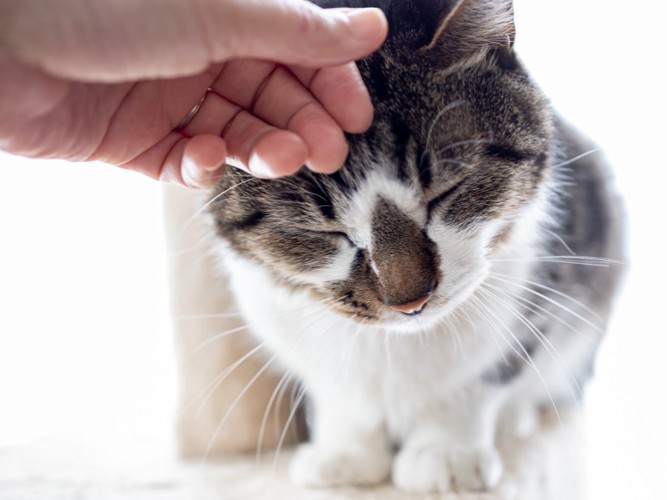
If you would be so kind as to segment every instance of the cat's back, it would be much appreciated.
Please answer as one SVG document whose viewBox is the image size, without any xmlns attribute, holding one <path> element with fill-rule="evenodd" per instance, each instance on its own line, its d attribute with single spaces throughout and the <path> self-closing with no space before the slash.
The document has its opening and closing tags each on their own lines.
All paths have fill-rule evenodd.
<svg viewBox="0 0 667 500">
<path fill-rule="evenodd" d="M 554 169 L 557 225 L 554 231 L 557 237 L 551 238 L 545 255 L 555 257 L 554 261 L 543 266 L 542 273 L 546 272 L 563 293 L 574 292 L 578 295 L 584 295 L 587 301 L 606 313 L 614 296 L 623 273 L 625 261 L 624 236 L 624 206 L 617 192 L 612 171 L 603 153 L 595 144 L 559 116 L 554 121 L 556 146 L 558 150 L 557 159 Z"/>
</svg>

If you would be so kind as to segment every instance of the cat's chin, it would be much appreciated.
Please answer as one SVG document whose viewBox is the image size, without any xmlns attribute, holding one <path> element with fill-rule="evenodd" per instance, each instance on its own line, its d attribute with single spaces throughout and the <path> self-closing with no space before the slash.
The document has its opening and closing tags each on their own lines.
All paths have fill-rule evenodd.
<svg viewBox="0 0 667 500">
<path fill-rule="evenodd" d="M 442 317 L 415 317 L 399 322 L 388 322 L 382 325 L 384 329 L 400 335 L 421 335 L 433 332 L 442 324 Z"/>
<path fill-rule="evenodd" d="M 371 331 L 377 330 L 394 333 L 400 335 L 420 335 L 434 333 L 443 329 L 450 320 L 451 315 L 466 303 L 477 287 L 477 282 L 472 282 L 457 290 L 451 295 L 447 296 L 441 295 L 428 303 L 420 314 L 410 315 L 399 313 L 388 308 L 377 317 L 372 319 L 341 311 L 335 311 L 353 322 L 362 324 Z"/>
<path fill-rule="evenodd" d="M 397 317 L 376 320 L 371 322 L 366 319 L 360 319 L 352 315 L 344 314 L 343 316 L 354 323 L 363 324 L 365 328 L 371 331 L 389 332 L 401 335 L 415 335 L 433 332 L 441 328 L 445 319 L 448 315 L 448 311 L 439 311 L 438 313 L 422 314 L 413 316 Z"/>
</svg>

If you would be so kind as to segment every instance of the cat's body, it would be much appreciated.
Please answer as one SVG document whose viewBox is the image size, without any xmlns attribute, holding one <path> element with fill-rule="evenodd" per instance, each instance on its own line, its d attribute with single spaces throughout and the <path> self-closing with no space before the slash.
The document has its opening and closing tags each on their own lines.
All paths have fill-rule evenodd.
<svg viewBox="0 0 667 500">
<path fill-rule="evenodd" d="M 458 2 L 420 0 L 405 2 L 356 2 L 382 6 L 392 29 L 385 47 L 359 64 L 375 105 L 375 122 L 366 134 L 350 137 L 350 157 L 341 172 L 329 177 L 306 172 L 278 181 L 258 180 L 231 168 L 216 188 L 211 208 L 234 297 L 253 333 L 275 353 L 276 364 L 303 385 L 314 406 L 311 442 L 300 449 L 290 470 L 297 481 L 313 485 L 374 484 L 391 475 L 397 487 L 413 491 L 488 490 L 498 483 L 504 466 L 496 450 L 497 435 L 519 436 L 529 431 L 540 410 L 558 410 L 578 403 L 609 314 L 619 273 L 608 262 L 620 258 L 619 206 L 611 190 L 606 167 L 592 156 L 569 162 L 591 149 L 565 124 L 556 118 L 511 51 L 514 35 L 510 1 L 465 0 Z"/>
</svg>

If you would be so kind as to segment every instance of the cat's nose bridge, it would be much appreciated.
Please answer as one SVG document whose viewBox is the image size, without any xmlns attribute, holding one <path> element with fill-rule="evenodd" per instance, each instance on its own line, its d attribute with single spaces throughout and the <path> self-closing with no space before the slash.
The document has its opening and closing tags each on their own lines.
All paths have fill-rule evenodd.
<svg viewBox="0 0 667 500">
<path fill-rule="evenodd" d="M 378 292 L 382 301 L 388 306 L 401 312 L 413 313 L 422 309 L 436 288 L 438 279 L 438 262 L 435 244 L 430 240 L 422 228 L 390 202 L 381 198 L 376 207 L 372 222 L 372 249 L 371 256 L 374 270 L 378 278 Z"/>
</svg>

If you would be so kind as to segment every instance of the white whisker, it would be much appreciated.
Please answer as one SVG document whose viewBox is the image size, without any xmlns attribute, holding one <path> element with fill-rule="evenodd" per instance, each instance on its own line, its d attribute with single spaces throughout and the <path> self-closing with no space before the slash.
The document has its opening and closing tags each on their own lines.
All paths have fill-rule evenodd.
<svg viewBox="0 0 667 500">
<path fill-rule="evenodd" d="M 572 256 L 576 256 L 576 254 L 563 238 L 555 232 L 548 229 L 545 229 L 545 233 L 546 232 L 551 235 L 560 242 L 568 253 Z"/>
<path fill-rule="evenodd" d="M 230 313 L 211 313 L 189 314 L 176 315 L 171 317 L 174 321 L 206 320 L 210 319 L 233 318 L 243 317 L 243 313 L 237 312 L 233 313 L 229 312 Z"/>
<path fill-rule="evenodd" d="M 595 148 L 588 151 L 570 159 L 557 164 L 551 167 L 555 169 L 563 167 L 572 164 L 581 159 L 590 155 L 602 151 L 598 148 Z"/>
<path fill-rule="evenodd" d="M 521 341 L 517 338 L 508 326 L 478 297 L 474 297 L 480 306 L 497 321 L 496 325 L 499 326 L 506 332 L 516 345 L 512 344 L 498 329 L 493 328 L 493 324 L 490 332 L 499 334 L 501 338 L 520 359 L 527 363 L 533 370 L 542 384 L 553 408 L 561 427 L 563 427 L 563 423 L 559 411 L 552 394 L 550 388 L 536 363 Z"/>
<path fill-rule="evenodd" d="M 527 279 L 520 279 L 521 282 L 541 289 L 547 291 L 567 300 L 580 307 L 593 316 L 598 321 L 602 322 L 602 318 L 592 309 L 586 304 L 578 300 L 571 296 L 549 286 Z M 519 286 L 519 280 L 510 275 L 494 272 L 489 274 L 492 277 L 500 277 L 510 281 L 514 280 L 513 286 Z"/>
<path fill-rule="evenodd" d="M 438 122 L 447 112 L 465 104 L 465 100 L 461 99 L 451 103 L 447 105 L 438 112 L 433 120 L 430 125 L 425 143 L 425 149 L 428 149 L 432 136 L 433 131 L 435 126 Z"/>
<path fill-rule="evenodd" d="M 472 312 L 476 314 L 484 321 L 493 329 L 495 325 L 486 317 L 482 308 L 478 303 L 480 299 L 473 295 L 468 302 L 468 306 L 472 309 Z M 508 365 L 510 364 L 506 351 L 501 347 L 496 336 L 492 334 L 491 338 L 497 348 L 499 353 L 502 357 L 505 364 Z M 477 323 L 470 318 L 471 324 L 474 325 Z M 475 326 L 474 330 L 476 335 L 480 335 L 479 334 Z"/>
<path fill-rule="evenodd" d="M 566 312 L 570 314 L 595 330 L 600 333 L 603 333 L 603 328 L 599 325 L 595 324 L 561 303 L 529 287 L 523 286 L 504 278 L 494 275 L 490 275 L 489 277 L 496 280 L 510 284 L 533 294 Z"/>
<path fill-rule="evenodd" d="M 283 431 L 280 436 L 276 450 L 274 454 L 274 458 L 272 466 L 272 476 L 274 475 L 277 468 L 277 461 L 287 434 L 288 429 L 290 424 L 295 417 L 298 410 L 300 406 L 302 401 L 306 394 L 305 386 L 300 389 L 295 402 L 289 414 L 285 425 Z"/>
<path fill-rule="evenodd" d="M 522 306 L 529 310 L 543 319 L 549 317 L 566 327 L 575 334 L 581 333 L 572 323 L 568 322 L 551 311 L 535 302 L 527 298 L 520 295 L 518 295 L 512 298 L 517 302 L 521 302 Z"/>
<path fill-rule="evenodd" d="M 453 149 L 457 147 L 468 145 L 490 144 L 494 141 L 491 136 L 486 139 L 471 139 L 455 142 L 448 145 L 440 149 L 436 152 L 436 156 L 440 154 L 445 151 Z"/>
<path fill-rule="evenodd" d="M 243 356 L 230 365 L 203 388 L 206 392 L 201 403 L 200 404 L 197 411 L 197 418 L 198 418 L 207 402 L 218 387 L 223 383 L 225 379 L 247 360 L 252 356 L 264 348 L 266 343 L 262 342 Z M 199 398 L 195 398 L 195 400 Z"/>
<path fill-rule="evenodd" d="M 213 343 L 223 339 L 231 335 L 245 331 L 249 329 L 251 326 L 246 324 L 226 331 L 215 334 L 211 336 L 199 344 L 199 345 L 186 355 L 185 361 L 189 360 L 205 348 Z"/>
<path fill-rule="evenodd" d="M 239 402 L 247 392 L 272 363 L 276 359 L 277 355 L 274 355 L 264 364 L 244 387 L 233 401 L 225 414 L 217 426 L 209 441 L 209 442 L 202 458 L 202 464 L 206 461 L 215 440 L 225 423 Z"/>
<path fill-rule="evenodd" d="M 525 326 L 537 339 L 559 369 L 574 385 L 577 391 L 576 395 L 568 382 L 568 388 L 574 401 L 583 396 L 583 392 L 578 381 L 565 361 L 548 337 L 541 332 L 537 326 L 524 315 L 512 307 L 495 294 L 500 294 L 512 300 L 511 296 L 500 289 L 488 284 L 482 284 L 488 296 L 504 307 Z"/>
<path fill-rule="evenodd" d="M 528 258 L 510 259 L 512 258 L 493 259 L 489 259 L 489 261 L 494 263 L 505 262 L 550 262 L 563 264 L 586 265 L 594 267 L 609 267 L 613 265 L 623 265 L 624 262 L 616 259 L 612 259 L 596 257 L 571 255 L 567 255 L 563 256 L 539 256 Z"/>
<path fill-rule="evenodd" d="M 266 406 L 260 426 L 256 450 L 256 464 L 259 465 L 261 457 L 261 453 L 265 434 L 269 416 L 272 406 L 273 406 L 279 391 L 281 391 L 283 386 L 289 385 L 293 372 L 293 368 L 289 368 L 282 376 L 274 389 Z M 280 407 L 276 404 L 276 410 L 274 414 L 280 413 Z"/>
<path fill-rule="evenodd" d="M 234 189 L 242 185 L 255 179 L 255 177 L 251 177 L 240 182 L 234 185 L 219 193 L 215 196 L 202 205 L 196 212 L 185 221 L 180 229 L 176 234 L 176 239 L 180 239 L 183 235 L 189 226 L 205 211 L 216 201 L 223 196 Z"/>
</svg>

